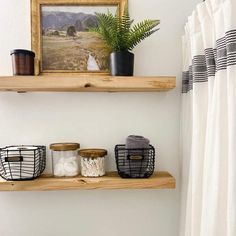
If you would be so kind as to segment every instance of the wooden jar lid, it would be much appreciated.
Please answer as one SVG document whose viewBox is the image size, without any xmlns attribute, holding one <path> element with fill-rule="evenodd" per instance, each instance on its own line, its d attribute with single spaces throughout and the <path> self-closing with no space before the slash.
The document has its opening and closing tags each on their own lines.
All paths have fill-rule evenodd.
<svg viewBox="0 0 236 236">
<path fill-rule="evenodd" d="M 54 151 L 72 151 L 76 150 L 80 148 L 80 144 L 78 143 L 54 143 L 50 145 L 50 149 Z"/>
<path fill-rule="evenodd" d="M 103 149 L 83 149 L 79 150 L 79 155 L 82 157 L 90 158 L 94 158 L 103 157 L 107 155 L 107 150 Z"/>
</svg>

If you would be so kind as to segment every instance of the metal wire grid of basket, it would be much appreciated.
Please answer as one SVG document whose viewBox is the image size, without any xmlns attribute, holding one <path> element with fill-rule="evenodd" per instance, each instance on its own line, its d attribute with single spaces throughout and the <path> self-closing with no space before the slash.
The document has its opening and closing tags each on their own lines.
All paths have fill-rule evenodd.
<svg viewBox="0 0 236 236">
<path fill-rule="evenodd" d="M 3 179 L 8 180 L 31 180 L 36 178 L 41 175 L 45 168 L 46 164 L 46 146 L 31 146 L 22 145 L 20 146 L 8 146 L 4 148 L 0 148 L 0 175 Z"/>
<path fill-rule="evenodd" d="M 115 150 L 116 163 L 117 167 L 118 173 L 122 178 L 148 178 L 153 174 L 155 167 L 155 150 L 153 146 L 149 144 L 149 148 L 142 149 L 126 149 L 126 145 L 116 145 Z"/>
</svg>

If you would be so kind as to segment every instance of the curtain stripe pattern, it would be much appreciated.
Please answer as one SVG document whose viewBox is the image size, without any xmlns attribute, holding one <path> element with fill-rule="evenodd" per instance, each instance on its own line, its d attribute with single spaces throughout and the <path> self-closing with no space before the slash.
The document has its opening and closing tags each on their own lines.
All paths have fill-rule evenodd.
<svg viewBox="0 0 236 236">
<path fill-rule="evenodd" d="M 189 68 L 188 71 L 184 71 L 182 75 L 182 93 L 186 93 L 193 89 L 193 83 L 204 82 L 208 82 L 208 77 L 215 76 L 215 73 L 220 70 L 225 70 L 229 66 L 236 65 L 236 30 L 231 30 L 227 32 L 226 31 L 226 35 L 216 41 L 216 49 L 210 48 L 205 49 L 205 55 L 197 55 L 193 57 L 192 64 Z"/>
</svg>

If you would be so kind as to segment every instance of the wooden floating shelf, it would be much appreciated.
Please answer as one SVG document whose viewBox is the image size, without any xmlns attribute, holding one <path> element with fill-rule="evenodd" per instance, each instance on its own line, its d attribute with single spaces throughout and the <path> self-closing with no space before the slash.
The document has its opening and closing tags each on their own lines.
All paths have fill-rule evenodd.
<svg viewBox="0 0 236 236">
<path fill-rule="evenodd" d="M 16 76 L 0 77 L 0 91 L 28 92 L 95 92 L 145 92 L 166 91 L 172 89 L 176 87 L 176 77 L 163 76 L 143 77 L 123 77 L 101 76 L 97 76 L 93 75 L 89 76 L 80 75 L 76 76 L 63 76 Z"/>
<path fill-rule="evenodd" d="M 43 176 L 31 181 L 10 181 L 0 180 L 0 191 L 41 191 L 64 190 L 77 190 L 108 189 L 175 189 L 175 181 L 174 177 L 167 172 L 155 172 L 151 178 L 145 179 L 123 179 L 118 176 L 117 172 L 109 172 L 106 176 L 97 178 L 86 178 L 81 176 L 70 178 L 59 178 Z"/>
</svg>

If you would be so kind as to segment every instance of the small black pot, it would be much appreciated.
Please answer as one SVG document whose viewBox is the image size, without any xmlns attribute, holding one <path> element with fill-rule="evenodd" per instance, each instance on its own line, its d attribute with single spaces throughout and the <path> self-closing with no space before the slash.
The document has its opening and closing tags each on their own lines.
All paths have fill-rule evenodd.
<svg viewBox="0 0 236 236">
<path fill-rule="evenodd" d="M 16 49 L 12 51 L 11 52 L 12 59 L 13 75 L 34 75 L 34 65 L 35 53 L 31 51 L 22 49 Z"/>
<path fill-rule="evenodd" d="M 134 64 L 134 54 L 128 51 L 123 51 L 121 52 L 114 52 L 110 54 L 110 58 L 109 62 L 111 75 L 114 76 L 133 76 Z"/>
</svg>

